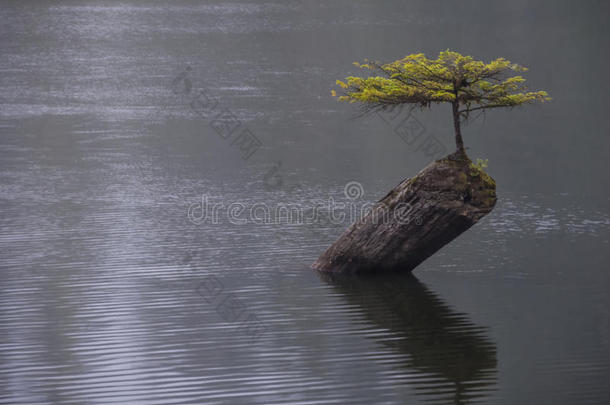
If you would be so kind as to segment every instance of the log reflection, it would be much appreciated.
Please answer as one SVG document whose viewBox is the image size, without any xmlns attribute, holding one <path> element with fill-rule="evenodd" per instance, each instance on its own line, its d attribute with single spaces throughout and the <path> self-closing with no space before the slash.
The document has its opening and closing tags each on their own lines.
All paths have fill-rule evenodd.
<svg viewBox="0 0 610 405">
<path fill-rule="evenodd" d="M 349 303 L 358 305 L 366 319 L 370 321 L 373 327 L 387 329 L 387 337 L 374 337 L 382 344 L 406 355 L 405 366 L 410 372 L 409 383 L 417 395 L 427 402 L 463 404 L 484 400 L 495 387 L 497 370 L 496 345 L 486 334 L 486 328 L 473 324 L 466 314 L 456 312 L 412 275 L 392 277 L 370 277 L 360 278 L 321 274 L 322 278 L 342 294 Z"/>
</svg>

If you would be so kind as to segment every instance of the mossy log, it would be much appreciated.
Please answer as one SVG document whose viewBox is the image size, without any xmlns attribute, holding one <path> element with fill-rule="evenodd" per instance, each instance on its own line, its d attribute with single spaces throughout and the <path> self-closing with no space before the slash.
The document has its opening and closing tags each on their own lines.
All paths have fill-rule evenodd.
<svg viewBox="0 0 610 405">
<path fill-rule="evenodd" d="M 432 163 L 414 177 L 401 182 L 375 205 L 364 217 L 351 225 L 312 265 L 314 269 L 325 272 L 344 273 L 410 272 L 422 262 L 473 225 L 492 210 L 496 202 L 495 181 L 480 168 L 472 163 L 465 155 L 453 154 Z"/>
</svg>

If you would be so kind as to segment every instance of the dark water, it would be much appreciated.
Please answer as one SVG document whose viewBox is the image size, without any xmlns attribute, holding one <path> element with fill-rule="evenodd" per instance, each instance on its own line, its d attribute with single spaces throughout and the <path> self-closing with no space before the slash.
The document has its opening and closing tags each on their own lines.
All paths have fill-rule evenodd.
<svg viewBox="0 0 610 405">
<path fill-rule="evenodd" d="M 607 271 L 610 231 L 608 157 L 607 81 L 608 5 L 601 2 L 498 2 L 493 4 L 418 2 L 76 2 L 8 1 L 0 5 L 0 229 L 0 403 L 41 404 L 388 403 L 601 404 L 610 402 L 610 278 Z M 405 116 L 352 119 L 353 111 L 328 97 L 334 80 L 356 72 L 351 62 L 367 57 L 390 60 L 418 50 L 432 54 L 449 47 L 487 60 L 501 55 L 530 67 L 532 88 L 547 89 L 556 100 L 547 105 L 489 114 L 463 129 L 472 156 L 490 159 L 489 171 L 498 181 L 499 204 L 487 218 L 424 263 L 409 277 L 329 279 L 310 271 L 308 265 L 346 228 L 354 207 L 376 200 L 403 178 L 414 174 L 431 159 L 421 150 L 402 141 L 393 130 Z M 416 115 L 425 135 L 450 149 L 452 140 L 448 108 Z M 217 219 L 196 217 L 203 196 L 218 207 Z M 345 205 L 343 221 L 315 206 L 332 200 Z M 261 143 L 253 155 L 240 136 L 246 128 Z M 258 206 L 256 218 L 228 213 L 243 206 L 246 213 Z M 345 193 L 348 182 L 358 187 L 356 195 Z M 295 217 L 284 216 L 286 204 L 296 210 Z"/>
</svg>

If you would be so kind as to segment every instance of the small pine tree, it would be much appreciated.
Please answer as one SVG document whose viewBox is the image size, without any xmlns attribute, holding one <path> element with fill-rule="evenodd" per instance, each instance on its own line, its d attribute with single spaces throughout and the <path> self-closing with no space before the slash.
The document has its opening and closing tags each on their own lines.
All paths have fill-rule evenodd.
<svg viewBox="0 0 610 405">
<path fill-rule="evenodd" d="M 454 124 L 456 148 L 459 155 L 466 156 L 461 131 L 461 121 L 468 118 L 473 111 L 502 107 L 512 107 L 551 100 L 546 91 L 528 92 L 524 84 L 525 80 L 522 76 L 511 76 L 511 72 L 523 72 L 528 70 L 503 58 L 499 58 L 487 64 L 467 56 L 447 50 L 440 53 L 436 60 L 427 59 L 424 54 L 413 54 L 399 60 L 385 64 L 367 61 L 363 64 L 353 63 L 359 67 L 377 73 L 377 76 L 361 77 L 347 77 L 345 82 L 337 80 L 337 84 L 342 88 L 342 94 L 338 95 L 334 89 L 331 94 L 341 101 L 361 103 L 365 112 L 408 104 L 414 107 L 429 107 L 433 103 L 451 103 Z"/>
</svg>

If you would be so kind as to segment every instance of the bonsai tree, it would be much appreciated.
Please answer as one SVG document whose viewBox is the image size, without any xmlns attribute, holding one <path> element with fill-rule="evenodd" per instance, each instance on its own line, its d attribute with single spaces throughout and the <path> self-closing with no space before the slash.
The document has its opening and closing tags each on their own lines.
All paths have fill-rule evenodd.
<svg viewBox="0 0 610 405">
<path fill-rule="evenodd" d="M 550 100 L 546 91 L 528 92 L 524 85 L 525 79 L 518 75 L 510 75 L 514 72 L 523 72 L 528 70 L 503 58 L 499 58 L 487 64 L 467 56 L 447 50 L 440 53 L 436 60 L 429 59 L 423 54 L 413 54 L 387 64 L 367 61 L 363 64 L 353 63 L 358 67 L 375 72 L 377 76 L 361 77 L 347 77 L 346 82 L 338 80 L 337 84 L 343 89 L 339 96 L 334 89 L 331 94 L 341 101 L 356 102 L 361 103 L 365 113 L 377 110 L 406 105 L 414 107 L 429 107 L 433 103 L 450 103 L 452 107 L 457 157 L 466 157 L 461 131 L 461 123 L 474 111 L 503 107 L 511 107 Z"/>
</svg>

